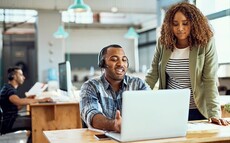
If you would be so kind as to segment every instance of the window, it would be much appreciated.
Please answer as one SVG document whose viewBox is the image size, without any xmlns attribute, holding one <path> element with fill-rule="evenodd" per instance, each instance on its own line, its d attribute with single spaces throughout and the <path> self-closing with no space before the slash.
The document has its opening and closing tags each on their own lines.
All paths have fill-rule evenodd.
<svg viewBox="0 0 230 143">
<path fill-rule="evenodd" d="M 72 22 L 77 23 L 87 24 L 88 23 L 93 23 L 93 14 L 92 12 L 76 13 L 71 13 L 67 11 L 63 11 L 65 12 L 62 12 L 62 21 L 68 23 Z"/>
<path fill-rule="evenodd" d="M 11 9 L 0 9 L 0 21 L 5 21 L 7 23 L 14 22 L 18 23 L 16 22 L 22 22 L 35 23 L 37 15 L 37 11 L 33 10 L 27 10 Z"/>
<path fill-rule="evenodd" d="M 221 0 L 221 2 L 218 0 L 212 0 L 210 3 L 210 0 L 197 0 L 196 3 L 197 7 L 203 12 L 203 14 L 207 16 L 210 21 L 210 23 L 212 26 L 214 31 L 214 35 L 216 43 L 216 47 L 218 55 L 218 62 L 221 64 L 226 63 L 230 63 L 229 53 L 230 49 L 230 39 L 229 41 L 230 33 L 230 0 Z M 208 2 L 208 7 L 207 5 Z"/>
<path fill-rule="evenodd" d="M 140 33 L 140 37 L 138 42 L 139 43 L 138 47 L 139 59 L 139 71 L 146 72 L 146 70 L 150 68 L 156 45 L 156 29 L 153 29 Z"/>
<path fill-rule="evenodd" d="M 227 17 L 224 17 L 216 19 L 210 21 L 214 29 L 215 37 L 216 47 L 218 55 L 218 62 L 221 63 L 230 63 L 229 52 L 230 54 L 230 39 L 229 41 L 230 33 L 230 16 L 225 16 Z"/>
</svg>

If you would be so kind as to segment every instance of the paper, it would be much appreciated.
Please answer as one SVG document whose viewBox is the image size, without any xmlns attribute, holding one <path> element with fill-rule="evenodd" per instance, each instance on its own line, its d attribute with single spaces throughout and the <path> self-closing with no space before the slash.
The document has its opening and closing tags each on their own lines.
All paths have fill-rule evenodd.
<svg viewBox="0 0 230 143">
<path fill-rule="evenodd" d="M 26 93 L 25 93 L 27 97 L 30 96 L 36 95 L 37 96 L 41 94 L 48 86 L 49 85 L 40 82 L 36 82 L 32 88 Z"/>
<path fill-rule="evenodd" d="M 188 131 L 196 131 L 207 130 L 211 130 L 220 129 L 222 126 L 207 122 L 191 122 L 189 123 L 188 124 Z"/>
</svg>

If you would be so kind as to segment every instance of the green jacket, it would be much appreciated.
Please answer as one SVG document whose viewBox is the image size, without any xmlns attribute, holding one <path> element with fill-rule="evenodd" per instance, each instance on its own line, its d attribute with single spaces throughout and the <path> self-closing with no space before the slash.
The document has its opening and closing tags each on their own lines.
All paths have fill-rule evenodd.
<svg viewBox="0 0 230 143">
<path fill-rule="evenodd" d="M 197 106 L 199 111 L 207 118 L 216 117 L 220 118 L 221 114 L 219 100 L 219 95 L 217 85 L 217 73 L 218 65 L 217 52 L 216 52 L 214 39 L 211 39 L 206 47 L 192 47 L 189 54 L 189 65 L 191 85 L 192 87 L 195 103 Z M 166 89 L 166 65 L 171 55 L 172 51 L 162 46 L 159 41 L 158 41 L 152 63 L 151 68 L 147 74 L 145 79 L 152 89 L 153 89 L 157 81 L 159 80 L 159 89 Z"/>
</svg>

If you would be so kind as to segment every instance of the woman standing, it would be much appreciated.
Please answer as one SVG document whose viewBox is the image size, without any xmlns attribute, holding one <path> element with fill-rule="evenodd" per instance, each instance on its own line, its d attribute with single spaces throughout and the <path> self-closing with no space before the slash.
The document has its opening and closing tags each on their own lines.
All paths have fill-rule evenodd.
<svg viewBox="0 0 230 143">
<path fill-rule="evenodd" d="M 218 101 L 217 76 L 218 63 L 217 58 L 217 54 L 212 30 L 206 18 L 197 7 L 186 2 L 182 2 L 170 7 L 166 13 L 161 30 L 161 35 L 158 42 L 153 59 L 150 71 L 146 74 L 146 81 L 152 89 L 159 79 L 159 89 L 178 89 L 189 88 L 191 91 L 190 105 L 189 116 L 189 120 L 198 120 L 207 118 L 210 122 L 222 125 L 228 125 L 230 122 L 220 118 L 221 116 L 220 105 Z"/>
</svg>

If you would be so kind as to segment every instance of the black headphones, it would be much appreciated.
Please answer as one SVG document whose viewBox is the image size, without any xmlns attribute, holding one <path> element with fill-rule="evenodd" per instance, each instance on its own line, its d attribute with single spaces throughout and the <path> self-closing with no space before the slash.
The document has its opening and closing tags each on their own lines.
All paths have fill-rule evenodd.
<svg viewBox="0 0 230 143">
<path fill-rule="evenodd" d="M 123 48 L 121 46 L 116 44 L 112 44 L 112 45 L 107 46 L 103 48 L 100 52 L 98 56 L 98 66 L 101 68 L 106 68 L 106 65 L 105 61 L 104 56 L 108 48 L 112 48 L 110 47 L 117 48 Z M 129 67 L 129 63 L 127 58 L 127 67 Z"/>
<path fill-rule="evenodd" d="M 8 74 L 8 80 L 10 80 L 10 81 L 14 79 L 14 71 L 13 71 L 9 73 Z"/>
<path fill-rule="evenodd" d="M 105 68 L 105 61 L 104 56 L 105 52 L 107 49 L 105 46 L 100 52 L 98 56 L 98 66 L 101 68 Z"/>
</svg>

